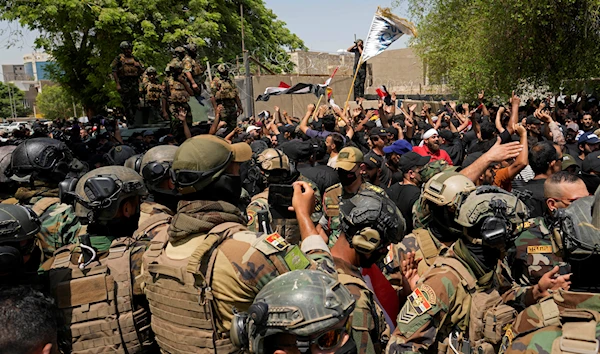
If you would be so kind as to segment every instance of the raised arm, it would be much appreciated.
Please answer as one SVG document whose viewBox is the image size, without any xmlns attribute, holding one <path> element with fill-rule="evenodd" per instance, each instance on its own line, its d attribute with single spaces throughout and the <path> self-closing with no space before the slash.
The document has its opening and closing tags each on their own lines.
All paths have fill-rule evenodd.
<svg viewBox="0 0 600 354">
<path fill-rule="evenodd" d="M 307 130 L 309 129 L 308 125 L 308 121 L 315 109 L 315 105 L 313 104 L 309 104 L 307 108 L 307 110 L 299 126 L 300 130 L 304 133 L 306 134 Z"/>
</svg>

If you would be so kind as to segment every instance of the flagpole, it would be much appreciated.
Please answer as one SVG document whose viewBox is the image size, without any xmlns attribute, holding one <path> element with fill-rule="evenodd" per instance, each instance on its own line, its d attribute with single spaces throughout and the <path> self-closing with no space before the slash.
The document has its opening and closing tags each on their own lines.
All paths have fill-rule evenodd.
<svg viewBox="0 0 600 354">
<path fill-rule="evenodd" d="M 315 107 L 315 109 L 311 118 L 313 121 L 317 112 L 321 101 L 324 95 L 323 92 L 319 97 L 317 104 Z M 328 85 L 331 84 L 331 81 L 338 70 L 339 69 L 339 65 L 338 67 L 336 67 L 330 78 L 331 79 Z"/>
<path fill-rule="evenodd" d="M 361 65 L 362 65 L 362 53 L 355 71 L 353 79 L 351 83 L 349 92 L 344 107 L 344 113 L 348 107 L 348 103 L 353 90 L 353 88 L 355 81 L 357 77 L 357 74 Z"/>
</svg>

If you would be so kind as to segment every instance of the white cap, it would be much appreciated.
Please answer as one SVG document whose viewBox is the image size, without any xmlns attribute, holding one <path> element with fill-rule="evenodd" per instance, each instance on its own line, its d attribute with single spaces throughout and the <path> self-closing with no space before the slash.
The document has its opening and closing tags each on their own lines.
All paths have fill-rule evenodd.
<svg viewBox="0 0 600 354">
<path fill-rule="evenodd" d="M 251 125 L 247 127 L 246 132 L 247 133 L 249 133 L 254 130 L 260 130 L 260 127 L 254 126 L 255 125 Z"/>
</svg>

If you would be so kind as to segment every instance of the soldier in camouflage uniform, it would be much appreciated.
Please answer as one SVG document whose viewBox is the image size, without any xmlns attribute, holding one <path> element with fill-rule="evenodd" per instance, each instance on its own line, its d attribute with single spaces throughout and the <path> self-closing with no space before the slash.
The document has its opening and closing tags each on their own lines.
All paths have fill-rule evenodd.
<svg viewBox="0 0 600 354">
<path fill-rule="evenodd" d="M 573 201 L 589 195 L 584 182 L 577 176 L 565 171 L 561 171 L 549 177 L 544 184 L 544 191 L 546 199 L 546 206 L 543 216 L 531 219 L 523 224 L 521 232 L 515 241 L 515 246 L 508 251 L 507 260 L 513 278 L 522 285 L 529 285 L 536 284 L 543 275 L 557 266 L 561 267 L 560 274 L 570 273 L 570 266 L 553 252 L 551 234 L 554 224 L 558 221 L 556 217 L 558 210 L 565 208 Z"/>
<path fill-rule="evenodd" d="M 380 353 L 384 350 L 392 330 L 386 322 L 385 314 L 374 298 L 374 294 L 362 277 L 360 268 L 368 268 L 382 260 L 386 256 L 388 245 L 402 241 L 406 228 L 405 220 L 395 204 L 387 197 L 373 191 L 365 190 L 359 192 L 351 198 L 340 202 L 340 228 L 342 233 L 331 250 L 338 273 L 338 280 L 347 287 L 356 299 L 356 307 L 351 316 L 351 322 L 353 330 L 353 337 L 357 345 L 358 353 L 365 354 L 371 354 Z"/>
<path fill-rule="evenodd" d="M 59 183 L 69 177 L 76 177 L 86 172 L 87 167 L 78 160 L 74 158 L 72 153 L 65 144 L 57 140 L 48 138 L 34 138 L 27 140 L 18 146 L 13 152 L 11 163 L 12 180 L 17 181 L 20 186 L 14 197 L 3 201 L 4 204 L 18 204 L 28 206 L 39 216 L 41 223 L 41 229 L 37 236 L 37 243 L 43 252 L 41 262 L 42 264 L 52 256 L 55 250 L 65 245 L 75 242 L 81 227 L 79 220 L 75 215 L 72 206 L 61 202 L 59 198 Z"/>
<path fill-rule="evenodd" d="M 148 123 L 156 123 L 163 121 L 162 112 L 163 112 L 162 105 L 163 86 L 158 79 L 156 69 L 153 67 L 148 67 L 142 80 L 140 87 L 140 92 L 143 106 L 149 110 L 148 115 Z"/>
<path fill-rule="evenodd" d="M 238 352 L 228 337 L 233 317 L 232 306 L 241 311 L 247 311 L 257 293 L 270 281 L 279 275 L 292 270 L 319 269 L 335 273 L 329 250 L 310 219 L 314 195 L 311 188 L 305 182 L 296 182 L 293 203 L 302 236 L 302 248 L 288 243 L 278 234 L 257 234 L 246 229 L 246 219 L 235 205 L 241 196 L 240 163 L 251 157 L 241 145 L 215 141 L 215 137 L 199 136 L 185 141 L 177 150 L 172 167 L 175 182 L 181 201 L 167 231 L 155 235 L 144 257 L 145 291 L 152 310 L 152 325 L 162 351 L 168 353 L 205 351 L 229 353 Z M 184 313 L 179 310 L 182 306 L 188 306 Z M 180 315 L 171 316 L 175 311 Z"/>
<path fill-rule="evenodd" d="M 184 110 L 186 113 L 186 121 L 189 127 L 192 125 L 192 119 L 191 109 L 189 105 L 189 97 L 194 94 L 182 74 L 182 67 L 180 62 L 174 62 L 176 63 L 170 64 L 169 75 L 164 83 L 163 104 L 163 117 L 171 122 L 171 133 L 175 135 L 177 134 L 182 135 L 183 133 L 183 127 L 181 122 L 178 118 L 178 114 L 180 110 Z"/>
<path fill-rule="evenodd" d="M 573 271 L 570 291 L 557 291 L 536 304 L 529 307 L 520 313 L 504 337 L 501 352 L 513 354 L 524 353 L 598 353 L 600 334 L 600 295 L 598 289 L 600 285 L 597 274 L 598 256 L 597 246 L 600 242 L 600 192 L 593 196 L 585 197 L 575 201 L 566 208 L 559 211 L 558 222 L 550 237 L 552 241 L 554 251 L 570 265 Z"/>
<path fill-rule="evenodd" d="M 549 274 L 536 286 L 524 288 L 502 281 L 498 271 L 499 261 L 513 238 L 514 228 L 528 218 L 528 211 L 524 203 L 510 193 L 496 187 L 485 186 L 459 196 L 458 209 L 455 220 L 463 229 L 463 234 L 444 255 L 437 258 L 432 268 L 421 277 L 416 288 L 408 297 L 397 318 L 397 326 L 386 350 L 387 353 L 421 352 L 426 353 L 472 353 L 492 354 L 498 351 L 504 332 L 517 314 L 513 306 L 521 307 L 529 305 L 548 294 L 548 289 L 567 285 L 564 276 L 556 280 L 549 279 L 555 274 Z"/>
<path fill-rule="evenodd" d="M 308 183 L 314 191 L 315 199 L 315 211 L 311 218 L 314 223 L 318 222 L 322 216 L 321 196 L 319 191 L 315 184 L 296 170 L 293 163 L 289 159 L 282 151 L 269 148 L 260 153 L 257 158 L 257 163 L 265 180 L 266 189 L 253 197 L 251 202 L 246 209 L 246 213 L 248 218 L 248 229 L 253 232 L 266 231 L 260 229 L 257 213 L 263 210 L 268 212 L 271 223 L 271 230 L 278 233 L 283 237 L 291 244 L 298 244 L 300 240 L 300 231 L 294 213 L 288 211 L 286 206 L 283 211 L 279 206 L 269 205 L 269 185 L 274 184 L 280 184 L 291 185 L 295 181 L 302 181 Z"/>
<path fill-rule="evenodd" d="M 142 353 L 154 348 L 152 334 L 149 329 L 150 315 L 140 284 L 142 257 L 149 241 L 145 233 L 134 234 L 139 221 L 141 198 L 148 195 L 142 177 L 132 169 L 122 166 L 106 166 L 92 170 L 70 185 L 72 189 L 64 194 L 73 197 L 76 215 L 87 225 L 87 233 L 80 235 L 79 243 L 66 246 L 55 252 L 49 272 L 50 286 L 60 308 L 65 312 L 66 326 L 70 327 L 70 343 L 74 352 L 93 349 L 99 352 L 118 351 L 132 353 Z M 99 295 L 91 289 L 100 289 Z"/>
<path fill-rule="evenodd" d="M 205 98 L 202 97 L 202 88 L 204 85 L 203 72 L 204 74 L 205 68 L 196 60 L 197 54 L 197 47 L 194 43 L 190 43 L 185 46 L 187 52 L 183 59 L 182 58 L 183 73 L 192 89 L 194 92 L 194 96 L 200 105 L 204 105 L 205 104 L 201 101 Z"/>
<path fill-rule="evenodd" d="M 116 84 L 117 91 L 119 92 L 128 124 L 130 124 L 134 121 L 139 103 L 139 82 L 144 70 L 141 62 L 132 55 L 132 47 L 131 43 L 125 41 L 120 44 L 122 52 L 111 62 L 112 74 Z"/>
<path fill-rule="evenodd" d="M 227 123 L 227 128 L 229 131 L 235 128 L 237 124 L 237 119 L 243 112 L 242 105 L 237 87 L 230 76 L 229 72 L 224 64 L 220 64 L 217 69 L 220 77 L 216 77 L 211 81 L 210 85 L 212 97 L 211 96 L 211 101 L 215 113 L 217 110 L 217 106 L 222 105 L 224 109 L 221 115 L 221 120 Z"/>
<path fill-rule="evenodd" d="M 233 343 L 248 353 L 273 353 L 282 354 L 294 349 L 302 353 L 356 353 L 356 345 L 349 332 L 348 326 L 349 322 L 348 317 L 352 311 L 355 301 L 348 290 L 333 278 L 322 272 L 310 270 L 298 270 L 281 275 L 270 282 L 258 293 L 252 305 L 247 312 L 236 314 L 231 330 Z M 326 301 L 327 297 L 335 301 Z"/>
<path fill-rule="evenodd" d="M 337 240 L 341 231 L 339 229 L 339 204 L 341 200 L 351 198 L 359 192 L 365 190 L 373 191 L 383 196 L 387 196 L 384 190 L 367 182 L 363 182 L 361 178 L 361 171 L 360 167 L 363 162 L 363 155 L 361 151 L 354 147 L 346 147 L 339 152 L 335 167 L 341 182 L 326 189 L 323 198 L 323 216 L 319 222 L 322 228 L 329 238 L 329 247 L 333 246 Z"/>
<path fill-rule="evenodd" d="M 39 261 L 41 257 L 41 249 L 35 245 L 36 234 L 40 231 L 40 222 L 37 216 L 33 211 L 26 207 L 18 205 L 0 204 L 0 286 L 9 284 L 11 285 L 24 284 L 35 286 L 39 284 L 42 289 L 43 285 L 38 275 Z"/>
</svg>

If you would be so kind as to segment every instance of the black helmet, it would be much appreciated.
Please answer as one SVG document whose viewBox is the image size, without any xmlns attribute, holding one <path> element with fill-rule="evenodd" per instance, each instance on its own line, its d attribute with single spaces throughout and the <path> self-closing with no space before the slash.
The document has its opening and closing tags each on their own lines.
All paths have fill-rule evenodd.
<svg viewBox="0 0 600 354">
<path fill-rule="evenodd" d="M 19 269 L 23 262 L 23 256 L 31 253 L 35 246 L 35 235 L 40 231 L 40 222 L 36 214 L 30 209 L 24 206 L 9 204 L 0 204 L 0 274 L 9 274 L 14 273 Z"/>
<path fill-rule="evenodd" d="M 111 148 L 108 153 L 104 156 L 107 161 L 109 165 L 115 165 L 124 166 L 126 161 L 128 159 L 136 154 L 135 150 L 131 147 L 126 145 L 118 145 Z"/>
<path fill-rule="evenodd" d="M 88 168 L 78 160 L 73 158 L 72 153 L 64 143 L 54 139 L 48 138 L 34 138 L 25 141 L 14 150 L 12 155 L 11 166 L 12 179 L 18 182 L 31 182 L 35 180 L 40 180 L 54 184 L 64 180 L 69 175 L 74 176 L 79 173 L 85 172 Z"/>
</svg>

